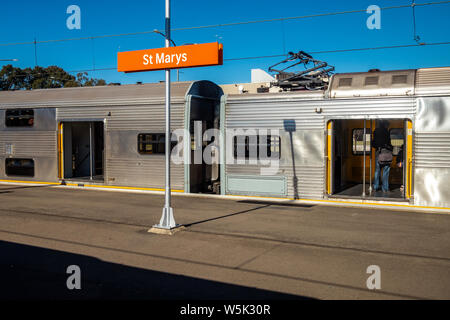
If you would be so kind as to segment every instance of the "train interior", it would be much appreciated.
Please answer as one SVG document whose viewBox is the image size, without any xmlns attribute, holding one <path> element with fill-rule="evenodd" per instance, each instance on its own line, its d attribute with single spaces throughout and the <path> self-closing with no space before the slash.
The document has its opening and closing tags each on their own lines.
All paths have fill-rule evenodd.
<svg viewBox="0 0 450 320">
<path fill-rule="evenodd" d="M 65 180 L 88 181 L 103 181 L 104 147 L 104 123 L 99 121 L 97 122 L 64 122 L 60 124 L 60 132 L 62 132 L 60 151 L 60 178 Z"/>
<path fill-rule="evenodd" d="M 203 155 L 207 146 L 214 141 L 215 137 L 212 137 L 211 141 L 206 141 L 203 137 L 206 131 L 210 129 L 219 129 L 220 109 L 220 105 L 216 99 L 203 98 L 199 97 L 193 97 L 191 101 L 190 120 L 191 152 L 190 173 L 189 181 L 191 193 L 219 193 L 220 183 L 219 168 L 219 164 L 214 162 L 211 164 L 206 163 Z M 217 151 L 214 156 L 219 156 Z"/>
<path fill-rule="evenodd" d="M 348 198 L 381 199 L 398 200 L 400 201 L 406 199 L 405 187 L 406 183 L 405 176 L 405 167 L 402 161 L 396 161 L 406 158 L 405 137 L 406 120 L 398 119 L 386 119 L 389 125 L 389 132 L 393 149 L 393 159 L 390 166 L 389 183 L 389 192 L 383 192 L 380 190 L 375 191 L 373 187 L 376 166 L 375 151 L 371 146 L 374 131 L 378 123 L 377 120 L 345 120 L 330 121 L 328 130 L 332 132 L 328 145 L 328 153 L 331 158 L 331 165 L 328 171 L 329 179 L 328 178 L 329 187 L 328 192 L 331 197 Z"/>
</svg>

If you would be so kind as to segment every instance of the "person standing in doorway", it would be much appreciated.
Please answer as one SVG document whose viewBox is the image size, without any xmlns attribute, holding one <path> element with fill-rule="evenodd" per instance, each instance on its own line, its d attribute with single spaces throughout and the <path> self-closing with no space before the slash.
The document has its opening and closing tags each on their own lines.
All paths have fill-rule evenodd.
<svg viewBox="0 0 450 320">
<path fill-rule="evenodd" d="M 381 177 L 381 188 L 384 193 L 387 193 L 389 190 L 389 177 L 391 162 L 392 164 L 393 154 L 392 155 L 393 147 L 391 141 L 390 134 L 388 128 L 390 123 L 386 120 L 380 120 L 377 122 L 377 126 L 373 134 L 372 144 L 372 148 L 375 149 L 376 159 L 376 165 L 374 179 L 374 183 L 373 187 L 374 191 L 378 191 L 380 188 L 380 175 Z"/>
</svg>

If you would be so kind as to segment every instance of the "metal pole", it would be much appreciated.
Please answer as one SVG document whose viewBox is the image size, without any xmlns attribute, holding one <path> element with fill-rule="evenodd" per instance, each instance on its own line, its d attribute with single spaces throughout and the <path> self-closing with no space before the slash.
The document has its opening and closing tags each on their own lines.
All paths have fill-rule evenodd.
<svg viewBox="0 0 450 320">
<path fill-rule="evenodd" d="M 37 57 L 37 42 L 35 37 L 34 41 L 34 45 L 35 57 L 35 66 L 36 68 L 38 64 Z"/>
<path fill-rule="evenodd" d="M 170 69 L 165 70 L 166 79 L 165 83 L 166 87 L 166 123 L 165 146 L 165 155 L 166 159 L 165 164 L 165 204 L 163 210 L 161 219 L 159 225 L 154 226 L 157 228 L 164 229 L 172 229 L 176 227 L 175 220 L 173 214 L 173 210 L 171 206 L 171 196 L 170 173 L 170 149 L 171 145 L 170 126 L 170 99 L 171 95 L 170 88 Z M 166 0 L 165 34 L 166 38 L 165 43 L 166 48 L 170 47 L 171 42 L 170 39 L 170 0 Z"/>
<path fill-rule="evenodd" d="M 366 184 L 366 119 L 364 119 L 363 144 L 363 189 L 362 196 L 364 197 L 366 196 L 366 192 L 365 188 Z"/>
<path fill-rule="evenodd" d="M 89 149 L 90 155 L 90 179 L 92 182 L 93 178 L 93 148 L 92 144 L 93 140 L 92 133 L 92 123 L 89 123 L 89 127 L 90 141 L 90 146 L 89 144 L 90 150 Z"/>
<path fill-rule="evenodd" d="M 372 120 L 370 120 L 370 155 L 370 171 L 369 175 L 370 179 L 369 194 L 372 195 L 373 188 L 372 187 L 372 151 L 373 153 L 372 144 L 372 139 L 373 129 Z"/>
</svg>

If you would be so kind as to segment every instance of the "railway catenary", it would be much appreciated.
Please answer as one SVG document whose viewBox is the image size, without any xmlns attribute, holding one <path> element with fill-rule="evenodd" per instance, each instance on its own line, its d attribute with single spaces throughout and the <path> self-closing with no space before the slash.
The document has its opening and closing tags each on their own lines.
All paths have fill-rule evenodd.
<svg viewBox="0 0 450 320">
<path fill-rule="evenodd" d="M 258 91 L 245 93 L 245 84 L 239 91 L 233 86 L 220 86 L 208 81 L 173 83 L 172 129 L 184 128 L 192 133 L 195 121 L 201 121 L 204 129 L 217 128 L 224 134 L 232 129 L 279 129 L 279 136 L 272 136 L 267 141 L 268 148 L 279 155 L 279 172 L 274 176 L 261 176 L 261 165 L 226 163 L 225 158 L 234 152 L 228 148 L 224 137 L 220 147 L 221 165 L 189 164 L 195 148 L 190 139 L 185 139 L 185 164 L 172 164 L 172 185 L 175 191 L 190 193 L 219 193 L 223 195 L 255 196 L 324 201 L 368 200 L 431 208 L 450 208 L 450 79 L 450 67 L 356 73 L 336 74 L 330 79 L 328 88 L 324 90 L 284 91 L 258 83 Z M 164 84 L 153 84 L 6 92 L 0 92 L 0 182 L 14 181 L 88 184 L 164 189 Z M 370 146 L 372 133 L 379 119 L 387 120 L 394 149 L 394 159 L 391 169 L 390 192 L 381 194 L 370 189 L 375 168 L 375 154 Z M 404 165 L 400 168 L 395 165 L 395 160 L 402 151 Z"/>
</svg>

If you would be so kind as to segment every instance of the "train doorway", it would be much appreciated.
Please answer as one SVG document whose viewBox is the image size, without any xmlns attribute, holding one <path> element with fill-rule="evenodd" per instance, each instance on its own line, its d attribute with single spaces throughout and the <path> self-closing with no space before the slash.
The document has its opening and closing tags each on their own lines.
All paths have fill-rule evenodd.
<svg viewBox="0 0 450 320">
<path fill-rule="evenodd" d="M 220 126 L 220 100 L 209 98 L 192 97 L 191 102 L 189 130 L 190 130 L 190 153 L 189 184 L 188 189 L 190 193 L 211 193 L 220 194 L 220 167 L 218 159 L 218 148 L 213 146 L 211 154 L 212 161 L 208 163 L 204 156 L 206 148 L 211 148 L 211 144 L 218 144 L 217 137 L 214 136 L 210 137 L 205 134 L 211 129 L 219 130 Z"/>
<path fill-rule="evenodd" d="M 400 119 L 367 120 L 361 119 L 344 119 L 328 121 L 327 155 L 328 160 L 327 169 L 327 192 L 330 197 L 370 199 L 377 200 L 392 200 L 401 201 L 409 199 L 411 195 L 411 160 L 412 138 L 411 121 Z M 391 143 L 393 158 L 391 164 L 377 169 L 376 150 L 373 146 L 374 130 L 385 123 Z M 389 172 L 388 179 L 388 192 L 382 191 L 382 174 Z M 374 182 L 378 177 L 378 183 Z"/>
<path fill-rule="evenodd" d="M 59 132 L 60 136 L 59 143 L 60 155 L 59 164 L 60 170 L 59 175 L 61 180 L 94 181 L 103 181 L 104 177 L 104 123 L 100 121 L 94 122 L 61 122 L 59 126 Z"/>
</svg>

